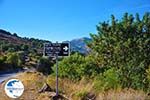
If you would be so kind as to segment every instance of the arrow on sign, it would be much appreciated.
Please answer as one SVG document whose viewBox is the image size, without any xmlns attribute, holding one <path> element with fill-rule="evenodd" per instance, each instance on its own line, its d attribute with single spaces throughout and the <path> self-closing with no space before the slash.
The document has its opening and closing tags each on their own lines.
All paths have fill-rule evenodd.
<svg viewBox="0 0 150 100">
<path fill-rule="evenodd" d="M 63 48 L 66 52 L 68 49 L 68 47 L 66 46 Z"/>
</svg>

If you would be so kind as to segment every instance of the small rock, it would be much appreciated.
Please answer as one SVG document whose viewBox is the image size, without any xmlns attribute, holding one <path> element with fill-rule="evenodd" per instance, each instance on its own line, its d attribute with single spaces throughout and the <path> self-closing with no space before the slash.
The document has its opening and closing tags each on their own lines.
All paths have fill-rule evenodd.
<svg viewBox="0 0 150 100">
<path fill-rule="evenodd" d="M 52 91 L 52 90 L 48 84 L 46 83 L 45 83 L 42 88 L 38 91 L 40 93 L 48 91 Z"/>
<path fill-rule="evenodd" d="M 93 93 L 89 93 L 85 96 L 87 97 L 83 100 L 95 100 L 96 99 L 96 95 Z"/>
</svg>

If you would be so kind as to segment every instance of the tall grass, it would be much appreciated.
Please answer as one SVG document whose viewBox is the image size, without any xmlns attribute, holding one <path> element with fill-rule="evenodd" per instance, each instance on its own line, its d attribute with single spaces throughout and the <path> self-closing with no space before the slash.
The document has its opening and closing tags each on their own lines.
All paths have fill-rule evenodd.
<svg viewBox="0 0 150 100">
<path fill-rule="evenodd" d="M 60 93 L 64 94 L 68 97 L 69 97 L 70 100 L 90 100 L 88 99 L 95 100 L 143 100 L 148 99 L 150 100 L 150 99 L 146 93 L 142 91 L 130 89 L 124 89 L 120 88 L 120 87 L 116 89 L 112 89 L 112 90 L 110 89 L 106 91 L 97 91 L 97 89 L 95 89 L 94 83 L 92 79 L 83 78 L 83 79 L 78 82 L 70 81 L 72 80 L 67 79 L 63 78 L 65 79 L 59 79 L 59 87 Z M 55 77 L 53 76 L 49 76 L 47 79 L 48 84 L 54 88 L 55 90 Z"/>
</svg>

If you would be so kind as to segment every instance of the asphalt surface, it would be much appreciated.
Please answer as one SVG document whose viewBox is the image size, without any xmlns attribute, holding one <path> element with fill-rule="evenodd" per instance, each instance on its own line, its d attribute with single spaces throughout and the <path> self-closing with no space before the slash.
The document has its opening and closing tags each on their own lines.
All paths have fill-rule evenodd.
<svg viewBox="0 0 150 100">
<path fill-rule="evenodd" d="M 1 83 L 7 79 L 15 76 L 17 73 L 8 73 L 10 74 L 6 74 L 0 75 L 0 83 Z"/>
<path fill-rule="evenodd" d="M 17 75 L 17 73 L 22 72 L 24 71 L 22 70 L 15 70 L 13 71 L 4 71 L 0 72 L 0 83 L 1 83 L 6 80 Z"/>
</svg>

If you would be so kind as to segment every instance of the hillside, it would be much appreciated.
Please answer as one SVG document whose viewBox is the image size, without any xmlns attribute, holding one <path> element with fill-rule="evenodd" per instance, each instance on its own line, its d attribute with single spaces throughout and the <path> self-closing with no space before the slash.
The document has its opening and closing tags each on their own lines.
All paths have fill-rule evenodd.
<svg viewBox="0 0 150 100">
<path fill-rule="evenodd" d="M 16 44 L 20 45 L 18 44 L 26 44 L 30 45 L 31 43 L 31 42 L 18 36 L 17 35 L 16 33 L 12 34 L 11 33 L 4 30 L 0 29 L 0 40 L 2 41 L 6 41 L 10 43 Z"/>
<path fill-rule="evenodd" d="M 12 49 L 16 51 L 24 51 L 23 49 L 25 45 L 26 48 L 30 48 L 30 52 L 32 50 L 36 50 L 38 54 L 41 54 L 42 52 L 43 43 L 47 42 L 51 42 L 49 41 L 43 40 L 32 38 L 21 37 L 19 36 L 15 33 L 13 34 L 2 29 L 0 29 L 0 40 L 1 50 L 4 52 L 10 49 Z"/>
<path fill-rule="evenodd" d="M 20 45 L 18 46 L 23 45 L 27 45 L 31 48 L 29 49 L 35 49 L 39 52 L 37 53 L 42 53 L 43 45 L 43 43 L 47 42 L 51 42 L 50 41 L 37 39 L 32 38 L 20 37 L 15 33 L 13 34 L 4 30 L 0 29 L 0 42 L 1 42 L 0 44 L 2 44 L 2 42 L 3 42 L 7 43 L 6 42 L 10 44 L 17 45 L 17 46 Z M 86 44 L 86 42 L 92 40 L 89 38 L 83 37 L 85 38 L 74 39 L 70 41 L 66 41 L 69 42 L 70 42 L 71 50 L 71 52 L 79 52 L 83 54 L 86 54 L 90 51 Z"/>
</svg>

